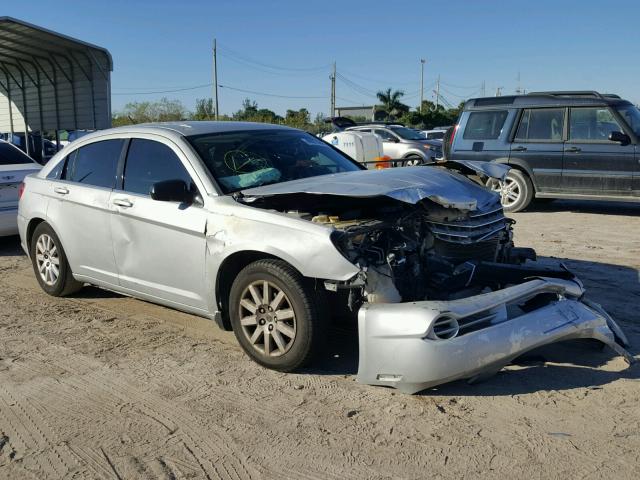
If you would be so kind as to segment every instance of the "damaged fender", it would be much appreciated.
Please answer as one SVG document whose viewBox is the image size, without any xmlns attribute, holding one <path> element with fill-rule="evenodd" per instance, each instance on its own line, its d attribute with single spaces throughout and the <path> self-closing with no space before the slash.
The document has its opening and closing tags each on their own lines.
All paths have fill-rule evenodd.
<svg viewBox="0 0 640 480">
<path fill-rule="evenodd" d="M 361 307 L 358 316 L 359 346 L 359 364 L 357 380 L 365 384 L 391 386 L 409 394 L 454 380 L 479 378 L 496 372 L 522 354 L 537 347 L 569 339 L 588 338 L 599 340 L 632 363 L 635 359 L 622 347 L 626 340 L 619 327 L 601 307 L 582 300 L 583 288 L 575 281 L 551 278 L 539 278 L 494 292 L 451 301 L 425 301 L 391 304 L 366 304 Z M 523 310 L 517 307 L 542 294 L 554 299 L 535 309 Z"/>
</svg>

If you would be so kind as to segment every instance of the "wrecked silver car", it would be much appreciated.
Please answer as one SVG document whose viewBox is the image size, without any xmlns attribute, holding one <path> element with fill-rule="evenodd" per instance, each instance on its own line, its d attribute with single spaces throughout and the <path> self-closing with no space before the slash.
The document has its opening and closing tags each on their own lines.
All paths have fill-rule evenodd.
<svg viewBox="0 0 640 480">
<path fill-rule="evenodd" d="M 126 127 L 89 134 L 55 156 L 41 172 L 25 179 L 18 219 L 22 245 L 31 258 L 38 283 L 50 295 L 68 295 L 88 283 L 211 318 L 221 326 L 232 329 L 245 352 L 258 363 L 285 372 L 305 366 L 322 345 L 332 311 L 343 309 L 358 317 L 359 382 L 396 387 L 410 393 L 459 378 L 481 378 L 496 371 L 516 357 L 539 346 L 570 338 L 597 338 L 630 361 L 624 334 L 602 308 L 585 300 L 581 283 L 566 268 L 539 264 L 533 250 L 513 246 L 512 221 L 504 216 L 498 196 L 467 177 L 503 178 L 508 167 L 471 162 L 452 162 L 440 165 L 367 171 L 330 145 L 306 133 L 280 126 L 227 122 L 187 122 Z"/>
</svg>

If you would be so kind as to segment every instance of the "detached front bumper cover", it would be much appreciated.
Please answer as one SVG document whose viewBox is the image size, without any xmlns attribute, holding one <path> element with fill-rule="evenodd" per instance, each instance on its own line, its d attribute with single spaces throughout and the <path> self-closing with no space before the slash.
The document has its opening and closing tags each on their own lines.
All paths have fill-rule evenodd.
<svg viewBox="0 0 640 480">
<path fill-rule="evenodd" d="M 584 291 L 581 285 L 575 281 L 550 278 L 536 278 L 525 283 L 490 293 L 453 301 L 430 301 L 390 304 L 365 304 L 359 311 L 358 322 L 360 354 L 357 380 L 362 383 L 395 387 L 406 393 L 412 393 L 458 379 L 477 379 L 494 373 L 525 352 L 541 346 L 569 339 L 588 338 L 599 340 L 621 355 L 630 364 L 635 360 L 625 349 L 628 343 L 621 329 L 600 306 L 582 299 Z M 544 300 L 538 308 L 520 306 L 537 298 Z"/>
</svg>

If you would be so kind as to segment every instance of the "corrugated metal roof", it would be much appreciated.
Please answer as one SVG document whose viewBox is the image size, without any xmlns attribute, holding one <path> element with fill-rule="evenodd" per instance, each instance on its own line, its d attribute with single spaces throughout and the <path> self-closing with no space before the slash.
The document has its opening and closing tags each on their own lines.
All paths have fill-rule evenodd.
<svg viewBox="0 0 640 480">
<path fill-rule="evenodd" d="M 112 58 L 108 50 L 11 17 L 1 16 L 0 21 L 0 132 L 17 132 L 32 131 L 95 129 L 110 128 L 111 122 L 110 73 L 113 69 Z"/>
</svg>

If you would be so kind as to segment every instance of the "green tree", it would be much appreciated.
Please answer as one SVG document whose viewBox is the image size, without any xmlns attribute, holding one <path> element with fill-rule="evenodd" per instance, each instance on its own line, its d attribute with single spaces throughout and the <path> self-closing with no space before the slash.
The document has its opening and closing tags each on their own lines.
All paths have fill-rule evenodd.
<svg viewBox="0 0 640 480">
<path fill-rule="evenodd" d="M 178 100 L 170 100 L 165 97 L 157 101 L 133 102 L 126 104 L 122 111 L 115 114 L 112 122 L 114 126 L 152 122 L 177 121 L 188 119 L 190 114 L 184 105 Z"/>
<path fill-rule="evenodd" d="M 215 112 L 213 100 L 212 98 L 196 99 L 196 106 L 195 111 L 192 116 L 192 120 L 211 120 L 215 119 Z"/>
<path fill-rule="evenodd" d="M 295 128 L 306 129 L 310 127 L 310 115 L 309 111 L 305 108 L 301 108 L 300 110 L 287 110 L 285 115 L 284 122 L 287 125 Z"/>
<path fill-rule="evenodd" d="M 393 91 L 390 87 L 385 91 L 380 91 L 376 94 L 378 99 L 382 104 L 382 108 L 386 113 L 388 119 L 393 119 L 409 111 L 409 107 L 400 101 L 401 97 L 404 96 L 404 92 L 400 90 Z"/>
</svg>

